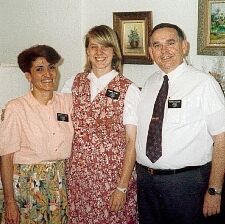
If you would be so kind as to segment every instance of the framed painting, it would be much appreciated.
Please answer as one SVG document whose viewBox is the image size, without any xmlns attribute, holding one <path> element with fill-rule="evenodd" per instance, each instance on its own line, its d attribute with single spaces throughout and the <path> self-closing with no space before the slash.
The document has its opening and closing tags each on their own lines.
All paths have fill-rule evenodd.
<svg viewBox="0 0 225 224">
<path fill-rule="evenodd" d="M 144 11 L 140 12 L 113 12 L 113 28 L 117 34 L 120 41 L 123 59 L 123 63 L 128 64 L 153 64 L 149 54 L 148 48 L 149 42 L 149 34 L 152 28 L 152 12 L 148 11 Z"/>
<path fill-rule="evenodd" d="M 198 27 L 197 50 L 197 54 L 202 55 L 224 55 L 225 47 L 225 0 L 198 0 Z"/>
</svg>

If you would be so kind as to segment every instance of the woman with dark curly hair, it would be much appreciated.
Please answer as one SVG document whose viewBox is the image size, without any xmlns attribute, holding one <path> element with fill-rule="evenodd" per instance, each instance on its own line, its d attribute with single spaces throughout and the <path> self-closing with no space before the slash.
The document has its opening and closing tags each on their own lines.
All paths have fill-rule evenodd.
<svg viewBox="0 0 225 224">
<path fill-rule="evenodd" d="M 24 96 L 12 100 L 6 105 L 4 119 L 0 127 L 0 142 L 1 172 L 4 195 L 4 218 L 6 223 L 12 223 L 16 224 L 21 223 L 67 223 L 67 199 L 64 166 L 64 159 L 70 157 L 73 132 L 70 116 L 72 105 L 71 94 L 65 94 L 54 92 L 57 84 L 58 64 L 61 58 L 60 56 L 53 48 L 46 45 L 36 45 L 20 53 L 18 57 L 18 62 L 20 69 L 24 72 L 27 79 L 31 86 L 31 90 Z"/>
</svg>

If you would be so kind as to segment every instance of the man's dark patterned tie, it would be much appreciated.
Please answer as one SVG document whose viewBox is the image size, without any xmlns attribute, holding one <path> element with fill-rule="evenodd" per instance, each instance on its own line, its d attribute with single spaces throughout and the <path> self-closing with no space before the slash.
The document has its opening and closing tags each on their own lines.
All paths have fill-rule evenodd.
<svg viewBox="0 0 225 224">
<path fill-rule="evenodd" d="M 162 144 L 161 146 L 162 140 L 162 126 L 163 122 L 164 114 L 165 103 L 167 98 L 168 92 L 168 77 L 169 76 L 165 75 L 164 80 L 158 94 L 155 102 L 152 116 L 149 127 L 147 139 L 146 148 L 146 154 L 149 159 L 150 159 L 152 163 L 156 162 L 162 155 Z"/>
</svg>

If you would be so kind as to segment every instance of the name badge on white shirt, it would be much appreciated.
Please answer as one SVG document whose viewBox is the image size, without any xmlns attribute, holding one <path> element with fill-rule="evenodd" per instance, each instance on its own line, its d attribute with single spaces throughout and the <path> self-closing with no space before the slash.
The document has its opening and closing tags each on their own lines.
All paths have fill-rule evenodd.
<svg viewBox="0 0 225 224">
<path fill-rule="evenodd" d="M 182 100 L 168 100 L 168 108 L 181 108 Z"/>
</svg>

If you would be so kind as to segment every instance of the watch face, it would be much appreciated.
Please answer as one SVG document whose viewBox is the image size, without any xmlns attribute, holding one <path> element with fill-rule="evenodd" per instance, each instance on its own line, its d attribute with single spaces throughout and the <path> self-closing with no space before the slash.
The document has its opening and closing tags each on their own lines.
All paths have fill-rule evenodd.
<svg viewBox="0 0 225 224">
<path fill-rule="evenodd" d="M 215 195 L 216 193 L 215 189 L 214 188 L 210 188 L 209 187 L 208 192 L 210 195 Z"/>
</svg>

